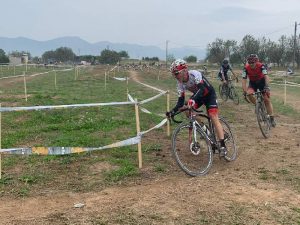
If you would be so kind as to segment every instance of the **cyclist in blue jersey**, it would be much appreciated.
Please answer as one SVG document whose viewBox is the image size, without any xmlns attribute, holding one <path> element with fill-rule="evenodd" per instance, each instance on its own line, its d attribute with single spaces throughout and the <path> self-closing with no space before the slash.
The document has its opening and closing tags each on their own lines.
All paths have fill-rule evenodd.
<svg viewBox="0 0 300 225">
<path fill-rule="evenodd" d="M 214 88 L 202 74 L 202 73 L 196 70 L 188 70 L 188 66 L 186 62 L 181 59 L 176 59 L 172 64 L 170 70 L 172 74 L 177 81 L 178 99 L 176 106 L 169 112 L 166 112 L 166 116 L 169 117 L 179 110 L 188 107 L 192 107 L 196 109 L 205 104 L 207 111 L 209 117 L 210 117 L 213 124 L 216 130 L 216 133 L 220 142 L 220 156 L 224 156 L 228 153 L 225 145 L 223 128 L 219 120 L 218 113 L 217 97 Z M 190 98 L 185 106 L 185 93 L 187 89 L 194 94 Z"/>
<path fill-rule="evenodd" d="M 227 84 L 229 78 L 228 75 L 228 71 L 231 71 L 234 77 L 234 80 L 235 78 L 237 82 L 238 81 L 238 77 L 237 76 L 234 72 L 232 68 L 227 59 L 224 59 L 221 66 L 220 70 L 218 74 L 219 79 L 224 83 L 222 84 Z"/>
</svg>

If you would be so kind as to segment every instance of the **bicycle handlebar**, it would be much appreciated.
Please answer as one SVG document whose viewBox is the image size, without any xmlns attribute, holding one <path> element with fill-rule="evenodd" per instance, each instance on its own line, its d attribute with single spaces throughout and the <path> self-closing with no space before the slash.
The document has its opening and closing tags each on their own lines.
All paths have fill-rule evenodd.
<svg viewBox="0 0 300 225">
<path fill-rule="evenodd" d="M 176 120 L 174 117 L 179 114 L 185 111 L 190 110 L 195 112 L 199 114 L 204 112 L 202 111 L 204 110 L 198 110 L 192 107 L 190 108 L 186 108 L 178 111 L 172 115 L 171 116 L 171 117 L 167 119 L 171 120 L 176 123 L 182 123 L 182 121 Z"/>
<path fill-rule="evenodd" d="M 260 94 L 258 93 L 262 93 L 262 94 L 266 92 L 265 90 L 262 91 L 258 90 L 255 92 L 250 94 L 246 94 L 246 96 L 255 95 Z"/>
</svg>

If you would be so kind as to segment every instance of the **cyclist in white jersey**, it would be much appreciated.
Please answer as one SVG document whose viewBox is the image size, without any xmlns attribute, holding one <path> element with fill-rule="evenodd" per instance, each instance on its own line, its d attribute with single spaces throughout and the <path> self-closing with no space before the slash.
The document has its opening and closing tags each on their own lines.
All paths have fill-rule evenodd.
<svg viewBox="0 0 300 225">
<path fill-rule="evenodd" d="M 181 59 L 178 59 L 172 63 L 170 70 L 172 74 L 177 80 L 178 100 L 176 105 L 170 112 L 166 112 L 166 116 L 169 117 L 179 110 L 188 107 L 192 107 L 196 109 L 204 105 L 206 106 L 208 116 L 209 116 L 216 130 L 217 135 L 220 141 L 221 151 L 219 156 L 224 156 L 228 153 L 225 145 L 223 128 L 219 120 L 218 113 L 218 108 L 216 95 L 215 91 L 213 87 L 203 75 L 199 71 L 193 70 L 188 70 L 188 67 L 185 61 Z M 186 90 L 190 90 L 193 94 L 185 106 L 185 94 Z"/>
</svg>

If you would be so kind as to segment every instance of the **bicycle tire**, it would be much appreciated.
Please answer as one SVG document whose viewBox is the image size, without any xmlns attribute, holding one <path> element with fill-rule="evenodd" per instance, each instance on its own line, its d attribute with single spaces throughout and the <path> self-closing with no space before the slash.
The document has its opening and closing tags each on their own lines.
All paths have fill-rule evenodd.
<svg viewBox="0 0 300 225">
<path fill-rule="evenodd" d="M 230 90 L 230 96 L 234 103 L 237 105 L 239 104 L 239 96 L 236 91 L 234 87 L 231 87 Z"/>
<path fill-rule="evenodd" d="M 179 167 L 187 174 L 191 176 L 201 176 L 207 174 L 210 169 L 212 165 L 213 157 L 210 141 L 206 137 L 202 130 L 198 129 L 196 130 L 197 138 L 196 144 L 193 144 L 190 140 L 191 136 L 190 134 L 194 135 L 192 131 L 192 125 L 189 123 L 181 123 L 174 131 L 172 137 L 172 154 Z M 199 146 L 199 152 L 196 156 L 192 151 L 193 146 Z"/>
<path fill-rule="evenodd" d="M 228 99 L 228 95 L 227 88 L 223 85 L 225 84 L 220 84 L 219 87 L 219 93 L 220 97 L 223 101 L 227 101 Z"/>
<path fill-rule="evenodd" d="M 227 150 L 227 153 L 225 157 L 224 157 L 226 161 L 234 161 L 237 157 L 237 148 L 234 136 L 232 131 L 227 121 L 222 117 L 220 117 L 219 120 L 223 128 L 224 134 L 224 138 Z"/>
<path fill-rule="evenodd" d="M 264 138 L 268 138 L 270 136 L 270 132 L 271 126 L 270 121 L 267 114 L 265 104 L 261 102 L 257 102 L 256 105 L 255 110 L 259 127 Z"/>
</svg>

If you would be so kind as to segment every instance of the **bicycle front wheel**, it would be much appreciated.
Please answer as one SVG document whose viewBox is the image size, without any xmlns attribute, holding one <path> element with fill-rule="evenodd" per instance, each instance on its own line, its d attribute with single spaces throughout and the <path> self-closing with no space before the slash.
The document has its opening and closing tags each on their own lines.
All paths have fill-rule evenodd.
<svg viewBox="0 0 300 225">
<path fill-rule="evenodd" d="M 172 153 L 177 163 L 182 170 L 187 174 L 191 176 L 199 176 L 204 175 L 208 172 L 212 165 L 213 156 L 211 147 L 210 142 L 206 137 L 206 135 L 198 128 L 194 133 L 191 123 L 185 123 L 179 125 L 174 131 L 172 138 Z"/>
<path fill-rule="evenodd" d="M 220 84 L 219 87 L 219 94 L 220 96 L 223 101 L 227 101 L 228 97 L 227 90 L 227 88 L 224 84 Z"/>
<path fill-rule="evenodd" d="M 266 108 L 264 103 L 260 102 L 257 102 L 255 110 L 256 112 L 257 119 L 259 126 L 260 129 L 264 138 L 268 138 L 270 135 L 270 129 L 271 127 L 269 117 L 267 114 Z"/>
<path fill-rule="evenodd" d="M 234 87 L 231 87 L 230 92 L 230 96 L 234 103 L 237 105 L 239 104 L 239 97 Z"/>
</svg>

